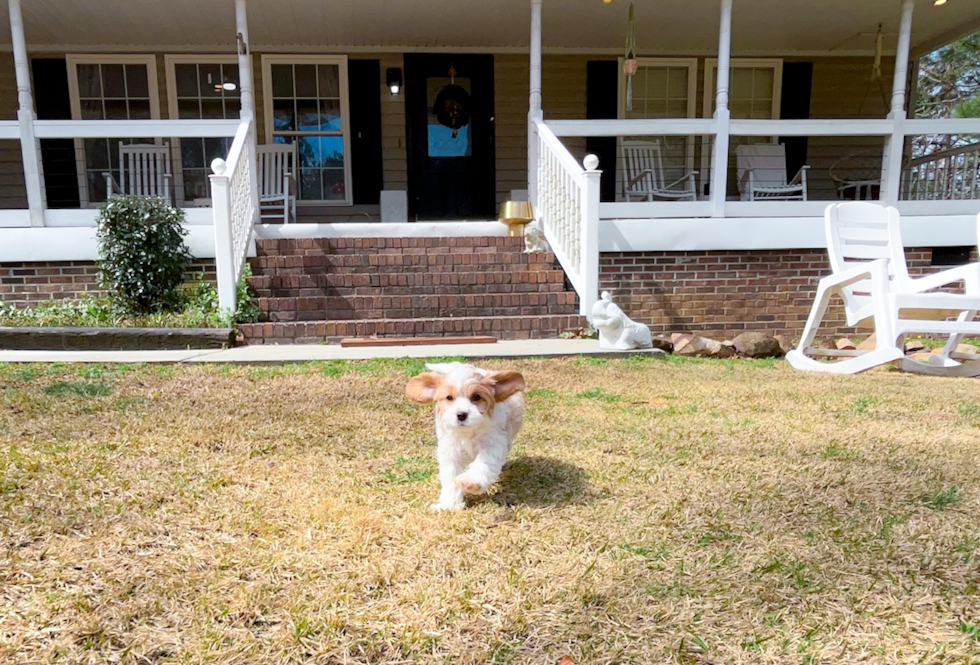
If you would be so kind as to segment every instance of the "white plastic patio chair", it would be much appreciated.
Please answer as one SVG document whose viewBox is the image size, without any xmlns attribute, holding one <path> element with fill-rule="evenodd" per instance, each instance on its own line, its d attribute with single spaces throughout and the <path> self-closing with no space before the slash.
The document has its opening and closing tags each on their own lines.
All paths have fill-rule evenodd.
<svg viewBox="0 0 980 665">
<path fill-rule="evenodd" d="M 758 143 L 737 146 L 736 153 L 738 187 L 743 200 L 755 201 L 764 200 L 790 201 L 795 200 L 807 201 L 807 172 L 810 166 L 804 165 L 791 180 L 787 181 L 787 176 L 785 146 L 781 144 Z"/>
<path fill-rule="evenodd" d="M 172 188 L 170 145 L 142 144 L 126 144 L 119 142 L 119 167 L 120 179 L 117 183 L 112 173 L 104 172 L 108 195 L 118 194 L 136 196 L 158 197 L 170 203 Z"/>
<path fill-rule="evenodd" d="M 697 196 L 695 178 L 699 171 L 691 171 L 672 183 L 667 184 L 664 175 L 661 146 L 660 141 L 623 141 L 621 146 L 624 172 L 623 194 L 627 203 L 636 199 L 652 201 L 657 199 L 679 201 L 684 200 L 695 201 Z"/>
<path fill-rule="evenodd" d="M 900 231 L 900 216 L 896 209 L 865 202 L 848 202 L 829 206 L 825 212 L 825 226 L 829 257 L 833 274 L 820 280 L 814 304 L 798 347 L 786 355 L 788 362 L 797 369 L 840 374 L 858 373 L 894 361 L 905 371 L 948 376 L 980 376 L 980 362 L 962 363 L 952 356 L 962 335 L 980 335 L 980 322 L 973 320 L 980 309 L 980 264 L 968 264 L 914 279 L 908 273 Z M 839 294 L 844 302 L 847 326 L 857 326 L 872 321 L 876 338 L 876 348 L 866 352 L 851 352 L 854 356 L 835 362 L 822 362 L 807 354 L 817 355 L 810 346 L 834 294 Z M 912 332 L 951 335 L 943 351 L 923 363 L 904 356 L 904 336 Z M 936 292 L 932 290 L 963 281 L 965 293 Z"/>
<path fill-rule="evenodd" d="M 294 176 L 297 164 L 297 153 L 295 143 L 261 145 L 257 147 L 259 201 L 261 219 L 281 219 L 283 224 L 289 223 L 291 212 L 292 220 L 296 220 L 296 190 Z"/>
</svg>

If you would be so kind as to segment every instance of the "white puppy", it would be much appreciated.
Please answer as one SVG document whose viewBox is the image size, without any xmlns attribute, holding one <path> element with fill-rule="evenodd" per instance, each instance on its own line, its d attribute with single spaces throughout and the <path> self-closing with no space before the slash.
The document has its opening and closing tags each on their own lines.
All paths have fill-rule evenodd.
<svg viewBox="0 0 980 665">
<path fill-rule="evenodd" d="M 406 388 L 407 398 L 419 403 L 434 403 L 441 491 L 439 501 L 431 506 L 431 510 L 457 510 L 464 507 L 464 495 L 478 495 L 486 493 L 491 484 L 497 480 L 511 448 L 513 441 L 523 423 L 525 382 L 521 373 L 510 371 L 493 372 L 458 363 L 426 365 L 430 371 L 419 375 L 410 380 Z"/>
</svg>

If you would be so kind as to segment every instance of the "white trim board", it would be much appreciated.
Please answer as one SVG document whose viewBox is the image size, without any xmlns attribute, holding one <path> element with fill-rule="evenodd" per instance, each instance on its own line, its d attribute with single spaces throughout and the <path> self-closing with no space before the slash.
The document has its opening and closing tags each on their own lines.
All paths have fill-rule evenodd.
<svg viewBox="0 0 980 665">
<path fill-rule="evenodd" d="M 508 235 L 508 227 L 500 222 L 449 221 L 445 222 L 385 223 L 352 223 L 348 222 L 332 223 L 258 224 L 256 228 L 258 238 L 420 238 L 443 237 L 499 237 Z"/>
<path fill-rule="evenodd" d="M 763 250 L 798 249 L 826 249 L 824 221 L 822 217 L 683 219 L 630 219 L 602 220 L 600 228 L 600 252 Z M 906 247 L 972 246 L 977 244 L 976 215 L 958 215 L 954 216 L 906 216 L 902 218 L 902 238 Z"/>
<path fill-rule="evenodd" d="M 0 262 L 94 261 L 98 259 L 98 253 L 95 226 L 91 227 L 45 227 L 0 229 Z M 188 234 L 185 238 L 185 242 L 194 258 L 215 258 L 213 227 L 187 225 Z"/>
</svg>

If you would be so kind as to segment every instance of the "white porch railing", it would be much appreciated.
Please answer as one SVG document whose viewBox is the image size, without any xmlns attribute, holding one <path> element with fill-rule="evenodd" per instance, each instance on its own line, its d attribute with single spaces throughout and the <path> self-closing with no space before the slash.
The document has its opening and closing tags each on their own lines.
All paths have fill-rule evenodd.
<svg viewBox="0 0 980 665">
<path fill-rule="evenodd" d="M 212 189 L 215 241 L 215 256 L 219 301 L 219 307 L 223 310 L 234 313 L 237 307 L 236 292 L 259 213 L 259 206 L 254 153 L 254 125 L 250 122 L 241 122 L 226 160 L 216 159 L 211 164 L 213 174 L 209 176 Z"/>
<path fill-rule="evenodd" d="M 597 170 L 598 160 L 594 155 L 586 156 L 584 169 L 551 130 L 541 120 L 531 120 L 532 138 L 537 147 L 537 175 L 532 200 L 537 207 L 535 213 L 551 247 L 579 297 L 581 315 L 591 318 L 592 305 L 598 300 L 600 171 Z"/>
<path fill-rule="evenodd" d="M 906 178 L 907 200 L 951 200 L 980 199 L 980 142 L 940 151 L 911 160 Z"/>
</svg>

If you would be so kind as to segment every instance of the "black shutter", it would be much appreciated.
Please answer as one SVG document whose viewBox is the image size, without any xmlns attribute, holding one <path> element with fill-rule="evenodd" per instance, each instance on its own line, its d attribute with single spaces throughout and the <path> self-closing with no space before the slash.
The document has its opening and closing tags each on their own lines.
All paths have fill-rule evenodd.
<svg viewBox="0 0 980 665">
<path fill-rule="evenodd" d="M 619 79 L 618 62 L 614 60 L 588 61 L 587 66 L 587 81 L 586 118 L 590 120 L 597 119 L 616 119 L 618 115 L 618 83 Z M 586 139 L 586 148 L 588 152 L 596 155 L 599 159 L 600 168 L 603 172 L 601 178 L 601 201 L 614 201 L 616 192 L 616 137 L 591 137 Z"/>
<path fill-rule="evenodd" d="M 809 62 L 791 62 L 783 64 L 782 91 L 780 114 L 780 119 L 808 119 L 810 115 L 810 101 L 812 86 L 812 77 L 813 65 Z M 808 137 L 782 137 L 780 141 L 786 145 L 787 177 L 793 177 L 807 161 Z"/>
<path fill-rule="evenodd" d="M 351 144 L 351 163 L 353 187 L 353 203 L 377 205 L 380 201 L 380 193 L 383 188 L 381 117 L 381 69 L 379 60 L 348 60 L 348 71 Z"/>
<path fill-rule="evenodd" d="M 76 208 L 80 206 L 79 190 L 74 141 L 70 139 L 41 139 L 39 143 L 48 208 Z M 38 120 L 58 120 L 71 119 L 71 110 L 67 66 L 65 58 L 36 58 L 31 61 L 33 80 L 33 88 Z"/>
</svg>

